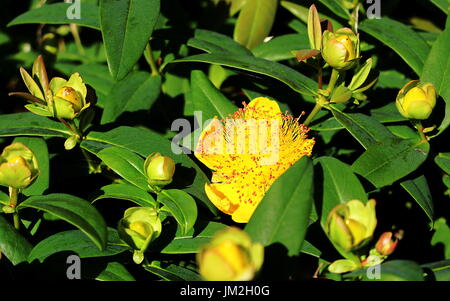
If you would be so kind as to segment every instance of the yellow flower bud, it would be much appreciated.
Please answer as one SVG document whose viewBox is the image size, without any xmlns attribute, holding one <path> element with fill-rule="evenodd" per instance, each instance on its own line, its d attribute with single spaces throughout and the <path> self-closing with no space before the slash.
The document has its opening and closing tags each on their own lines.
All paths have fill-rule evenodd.
<svg viewBox="0 0 450 301">
<path fill-rule="evenodd" d="M 420 120 L 427 119 L 431 114 L 436 103 L 436 91 L 434 85 L 430 83 L 422 83 L 417 80 L 413 80 L 406 84 L 399 92 L 396 99 L 396 105 L 401 115 L 407 118 Z"/>
<path fill-rule="evenodd" d="M 333 68 L 340 70 L 346 70 L 350 68 L 354 65 L 355 61 L 359 56 L 359 37 L 349 28 L 340 28 L 334 33 L 327 30 L 324 32 L 322 40 L 322 55 L 325 61 Z"/>
<path fill-rule="evenodd" d="M 60 89 L 59 89 L 55 95 L 57 97 L 59 97 L 73 104 L 73 107 L 75 112 L 79 112 L 81 110 L 82 106 L 82 98 L 80 94 L 77 91 L 70 87 L 65 86 Z"/>
<path fill-rule="evenodd" d="M 144 170 L 146 175 L 148 179 L 149 184 L 153 185 L 162 186 L 169 184 L 172 180 L 175 170 L 175 163 L 172 158 L 167 156 L 163 156 L 158 153 L 153 153 L 146 158 L 144 165 Z"/>
<path fill-rule="evenodd" d="M 197 260 L 199 267 L 199 272 L 204 279 L 210 281 L 244 281 L 253 279 L 255 275 L 259 270 L 263 261 L 263 254 L 264 250 L 261 244 L 252 243 L 248 235 L 243 231 L 238 228 L 231 227 L 215 234 L 211 242 L 203 246 L 197 256 Z"/>
<path fill-rule="evenodd" d="M 37 161 L 32 151 L 24 145 L 22 143 L 16 142 L 4 148 L 3 152 L 0 156 L 0 185 L 21 189 L 25 188 L 32 184 L 37 177 L 39 172 Z"/>
<path fill-rule="evenodd" d="M 359 248 L 369 241 L 372 236 L 376 226 L 375 204 L 375 200 L 372 199 L 366 204 L 358 200 L 351 200 L 346 203 L 337 205 L 329 214 L 326 225 L 326 232 L 331 241 L 338 247 L 344 251 L 351 251 Z"/>
</svg>

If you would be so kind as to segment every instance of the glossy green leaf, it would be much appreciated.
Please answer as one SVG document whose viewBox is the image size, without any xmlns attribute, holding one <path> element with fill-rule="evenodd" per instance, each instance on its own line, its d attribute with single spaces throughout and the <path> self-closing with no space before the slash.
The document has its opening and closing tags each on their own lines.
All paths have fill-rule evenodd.
<svg viewBox="0 0 450 301">
<path fill-rule="evenodd" d="M 27 196 L 34 195 L 38 195 L 42 194 L 46 191 L 49 186 L 49 178 L 50 172 L 49 161 L 49 157 L 47 145 L 45 140 L 39 137 L 18 137 L 14 139 L 14 142 L 21 142 L 33 151 L 37 160 L 39 169 L 39 174 L 37 178 L 33 184 L 21 192 Z"/>
<path fill-rule="evenodd" d="M 76 227 L 89 237 L 97 247 L 101 250 L 105 249 L 107 241 L 107 230 L 105 222 L 101 214 L 89 202 L 74 196 L 66 194 L 55 194 L 57 193 L 43 196 L 32 196 L 19 204 L 18 209 L 27 208 L 32 208 L 44 211 L 64 220 Z"/>
<path fill-rule="evenodd" d="M 317 84 L 311 79 L 291 68 L 281 64 L 267 60 L 250 56 L 235 55 L 219 53 L 213 53 L 211 54 L 203 54 L 195 55 L 173 61 L 174 62 L 200 62 L 224 65 L 225 66 L 232 67 L 269 76 L 282 81 L 295 91 L 307 95 L 317 95 L 316 88 Z"/>
<path fill-rule="evenodd" d="M 113 170 L 124 179 L 143 190 L 148 190 L 148 182 L 143 170 L 144 164 L 144 159 L 132 152 L 126 149 L 118 147 L 111 147 L 102 150 L 96 154 L 103 162 L 106 165 Z"/>
<path fill-rule="evenodd" d="M 303 49 L 308 49 L 309 45 L 308 38 L 303 34 L 287 34 L 285 35 L 277 36 L 269 41 L 261 44 L 254 48 L 252 51 L 255 56 L 260 58 L 272 61 L 279 61 L 294 58 L 292 51 Z"/>
<path fill-rule="evenodd" d="M 369 58 L 361 67 L 355 74 L 352 79 L 350 84 L 348 85 L 348 89 L 353 90 L 355 90 L 362 86 L 363 84 L 366 80 L 368 76 L 372 66 L 372 58 Z"/>
<path fill-rule="evenodd" d="M 278 0 L 267 0 L 263 1 L 255 0 L 247 0 L 241 9 L 234 30 L 234 40 L 235 40 L 249 49 L 252 49 L 263 42 L 270 32 L 275 19 L 276 12 L 278 4 Z"/>
<path fill-rule="evenodd" d="M 447 27 L 444 32 L 442 32 L 434 43 L 425 62 L 424 68 L 420 78 L 422 81 L 434 83 L 437 93 L 445 100 L 445 116 L 438 128 L 438 134 L 442 133 L 450 124 L 450 88 L 448 84 L 450 80 L 450 56 L 448 55 L 448 49 L 450 49 L 450 27 Z M 448 4 L 449 8 L 450 4 Z"/>
<path fill-rule="evenodd" d="M 100 0 L 100 19 L 101 29 L 110 71 L 114 78 L 120 80 L 126 76 L 140 58 L 151 36 L 159 14 L 160 4 L 160 0 L 123 0 L 119 1 L 111 0 Z"/>
<path fill-rule="evenodd" d="M 110 92 L 107 96 L 107 101 L 103 112 L 101 121 L 103 124 L 115 121 L 121 114 L 129 112 L 136 112 L 142 110 L 148 111 L 159 96 L 161 88 L 161 76 L 151 76 L 148 72 L 137 71 L 131 73 L 122 80 L 118 82 L 111 88 Z"/>
<path fill-rule="evenodd" d="M 191 73 L 191 93 L 195 111 L 201 111 L 203 118 L 208 119 L 216 116 L 220 119 L 223 119 L 239 109 L 219 91 L 214 86 L 205 74 L 199 70 L 193 70 Z"/>
<path fill-rule="evenodd" d="M 39 116 L 29 112 L 24 113 L 5 114 L 0 117 L 0 136 L 16 136 L 20 135 L 41 136 L 50 137 L 54 136 L 61 137 L 69 137 L 71 132 L 62 124 L 53 120 Z"/>
<path fill-rule="evenodd" d="M 99 250 L 90 238 L 89 239 L 81 230 L 72 230 L 60 232 L 46 238 L 38 243 L 31 251 L 28 257 L 28 261 L 31 262 L 35 260 L 42 262 L 51 255 L 65 251 L 75 252 L 80 258 L 86 258 L 112 256 L 121 253 L 130 249 L 130 247 L 120 240 L 116 230 L 108 227 L 108 240 L 104 250 Z"/>
<path fill-rule="evenodd" d="M 440 153 L 434 158 L 435 162 L 442 170 L 448 174 L 450 174 L 450 153 Z"/>
<path fill-rule="evenodd" d="M 435 231 L 431 240 L 431 244 L 432 246 L 436 246 L 438 244 L 442 244 L 444 248 L 444 258 L 446 259 L 450 259 L 450 227 L 448 226 L 445 218 L 440 218 L 435 221 L 435 222 L 433 227 Z"/>
<path fill-rule="evenodd" d="M 135 281 L 135 279 L 128 271 L 123 265 L 117 262 L 108 262 L 107 266 L 106 267 L 95 279 L 95 280 L 104 281 Z"/>
<path fill-rule="evenodd" d="M 40 23 L 49 24 L 68 24 L 73 23 L 78 25 L 100 30 L 99 13 L 99 9 L 97 5 L 88 3 L 84 3 L 77 5 L 76 3 L 62 3 L 46 4 L 39 8 L 30 10 L 20 15 L 7 24 L 8 28 L 10 26 L 24 24 L 42 24 Z M 79 13 L 80 18 L 76 18 L 78 13 Z"/>
<path fill-rule="evenodd" d="M 427 215 L 431 222 L 434 220 L 434 208 L 433 201 L 430 189 L 427 181 L 424 175 L 423 175 L 411 180 L 407 180 L 400 183 L 403 188 L 412 196 Z"/>
<path fill-rule="evenodd" d="M 169 189 L 167 190 L 163 190 L 158 196 L 157 201 L 163 204 L 168 211 L 170 212 L 182 229 L 181 231 L 184 235 L 193 227 L 197 218 L 197 207 L 194 199 L 190 195 L 183 191 L 175 189 Z"/>
<path fill-rule="evenodd" d="M 179 185 L 176 187 L 184 187 L 183 190 L 193 195 L 201 201 L 214 214 L 218 213 L 217 208 L 210 202 L 205 193 L 204 186 L 209 180 L 200 168 L 174 143 L 162 136 L 158 134 L 146 129 L 122 126 L 106 132 L 98 132 L 92 131 L 82 143 L 81 146 L 90 152 L 96 154 L 103 149 L 114 146 L 125 148 L 146 158 L 150 153 L 155 152 L 170 156 L 176 163 L 176 170 L 172 184 Z"/>
<path fill-rule="evenodd" d="M 202 279 L 198 273 L 193 269 L 195 268 L 191 266 L 185 267 L 179 263 L 165 262 L 157 261 L 153 261 L 149 264 L 144 266 L 144 269 L 160 277 L 165 280 L 174 281 L 201 281 Z"/>
<path fill-rule="evenodd" d="M 313 168 L 312 161 L 309 157 L 304 156 L 291 167 L 280 177 L 274 182 L 255 211 L 245 228 L 245 230 L 251 237 L 253 241 L 262 243 L 265 247 L 275 243 L 282 243 L 287 249 L 289 256 L 296 255 L 300 252 L 307 229 L 313 201 Z"/>
<path fill-rule="evenodd" d="M 196 29 L 194 33 L 194 37 L 188 40 L 190 46 L 204 51 L 210 53 L 219 53 L 217 52 L 226 53 L 232 53 L 245 56 L 252 55 L 252 52 L 245 47 L 235 41 L 229 37 L 225 35 L 216 32 L 200 29 Z"/>
<path fill-rule="evenodd" d="M 435 262 L 422 265 L 421 266 L 424 270 L 428 277 L 427 276 L 426 280 L 445 281 L 450 281 L 450 260 L 443 260 L 441 261 Z"/>
<path fill-rule="evenodd" d="M 358 270 L 350 273 L 345 276 L 347 278 L 358 276 L 362 277 L 362 280 L 367 281 L 424 281 L 424 273 L 421 267 L 415 262 L 407 260 L 392 260 L 381 264 L 378 268 L 374 267 Z"/>
<path fill-rule="evenodd" d="M 428 154 L 430 146 L 428 142 L 422 141 L 418 142 L 415 140 L 407 140 L 396 138 L 390 138 L 368 147 L 366 151 L 353 163 L 352 167 L 354 171 L 367 179 L 378 188 L 389 185 L 416 170 L 425 160 Z"/>
<path fill-rule="evenodd" d="M 394 50 L 419 76 L 422 72 L 423 66 L 430 50 L 430 48 L 426 42 L 414 31 L 405 25 L 397 21 L 385 17 L 378 19 L 367 19 L 360 23 L 359 29 L 371 35 Z"/>
<path fill-rule="evenodd" d="M 101 194 L 95 198 L 92 202 L 97 201 L 101 199 L 118 199 L 130 201 L 140 206 L 147 207 L 156 207 L 156 202 L 152 196 L 147 192 L 133 185 L 127 184 L 109 184 L 101 188 Z"/>
<path fill-rule="evenodd" d="M 361 145 L 367 149 L 370 146 L 381 140 L 395 137 L 389 130 L 380 123 L 374 119 L 366 115 L 359 113 L 348 114 L 340 111 L 334 107 L 331 107 L 334 116 L 340 124 L 344 126 L 349 132 Z"/>
<path fill-rule="evenodd" d="M 327 7 L 328 7 L 329 10 L 338 16 L 345 19 L 350 19 L 350 15 L 348 11 L 343 5 L 341 1 L 331 0 L 318 0 Z"/>
<path fill-rule="evenodd" d="M 14 227 L 0 214 L 0 251 L 4 256 L 10 260 L 13 265 L 16 265 L 22 262 L 27 261 L 28 255 L 33 247 L 24 237 L 20 235 Z"/>
<path fill-rule="evenodd" d="M 449 11 L 449 7 L 450 5 L 448 0 L 429 0 L 434 4 L 442 11 L 446 14 L 448 15 Z"/>
<path fill-rule="evenodd" d="M 315 208 L 319 211 L 318 214 L 321 218 L 321 224 L 324 226 L 329 213 L 336 205 L 355 199 L 361 200 L 365 203 L 368 199 L 363 187 L 358 179 L 352 170 L 350 166 L 332 157 L 320 157 L 314 161 L 315 165 L 315 199 L 316 204 Z"/>
</svg>

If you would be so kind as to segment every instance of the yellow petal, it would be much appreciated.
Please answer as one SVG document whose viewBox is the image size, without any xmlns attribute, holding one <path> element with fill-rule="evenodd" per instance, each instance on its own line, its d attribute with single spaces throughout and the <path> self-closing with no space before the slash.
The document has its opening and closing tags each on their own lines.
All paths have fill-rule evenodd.
<svg viewBox="0 0 450 301">
<path fill-rule="evenodd" d="M 245 119 L 281 119 L 281 112 L 279 106 L 277 102 L 264 97 L 259 97 L 254 99 L 246 106 Z"/>
</svg>

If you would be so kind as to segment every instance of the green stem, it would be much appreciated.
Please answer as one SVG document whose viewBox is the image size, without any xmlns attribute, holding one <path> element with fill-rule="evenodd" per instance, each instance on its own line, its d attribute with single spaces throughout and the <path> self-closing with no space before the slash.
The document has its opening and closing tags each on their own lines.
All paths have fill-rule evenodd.
<svg viewBox="0 0 450 301">
<path fill-rule="evenodd" d="M 151 46 L 149 41 L 145 49 L 144 56 L 151 69 L 151 76 L 155 76 L 159 75 L 158 67 L 157 66 L 153 56 Z"/>
<path fill-rule="evenodd" d="M 20 228 L 20 221 L 18 213 L 16 209 L 18 202 L 19 189 L 13 187 L 9 187 L 9 206 L 12 208 L 14 208 L 13 218 L 14 224 L 15 229 L 19 230 Z"/>
<path fill-rule="evenodd" d="M 83 56 L 85 55 L 85 51 L 83 46 L 79 35 L 78 26 L 75 24 L 70 24 L 70 29 L 76 45 L 79 53 Z"/>
<path fill-rule="evenodd" d="M 336 84 L 339 77 L 339 71 L 333 68 L 332 71 L 329 83 L 327 89 L 327 90 L 330 94 L 333 90 Z"/>
<path fill-rule="evenodd" d="M 424 128 L 420 120 L 414 120 L 412 122 L 416 129 L 417 129 L 420 136 L 423 141 L 428 141 L 428 139 L 424 132 Z"/>
<path fill-rule="evenodd" d="M 84 157 L 88 164 L 89 172 L 91 174 L 101 173 L 101 169 L 100 165 L 96 166 L 91 162 L 93 161 L 92 159 L 88 152 L 84 149 L 80 147 L 82 153 Z"/>
<path fill-rule="evenodd" d="M 313 109 L 308 116 L 303 124 L 306 126 L 308 126 L 313 119 L 322 108 L 324 106 L 318 102 L 317 102 Z"/>
</svg>

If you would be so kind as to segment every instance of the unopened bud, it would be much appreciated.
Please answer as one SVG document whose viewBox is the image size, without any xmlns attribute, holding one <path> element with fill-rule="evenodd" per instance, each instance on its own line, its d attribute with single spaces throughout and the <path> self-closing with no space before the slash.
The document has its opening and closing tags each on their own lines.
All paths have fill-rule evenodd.
<svg viewBox="0 0 450 301">
<path fill-rule="evenodd" d="M 427 119 L 430 115 L 435 107 L 437 95 L 436 94 L 436 90 L 434 85 L 430 83 L 422 83 L 417 80 L 413 80 L 406 84 L 399 92 L 396 99 L 396 105 L 401 115 L 407 118 L 420 120 Z"/>
<path fill-rule="evenodd" d="M 154 153 L 149 155 L 145 161 L 144 166 L 144 170 L 147 177 L 150 185 L 163 186 L 168 184 L 172 182 L 172 180 L 175 170 L 175 163 L 172 158 L 167 156 L 163 156 L 158 153 Z"/>
<path fill-rule="evenodd" d="M 397 238 L 393 239 L 393 233 L 391 232 L 384 232 L 380 237 L 376 244 L 375 248 L 376 248 L 377 252 L 381 254 L 382 255 L 387 255 L 385 256 L 392 254 L 396 247 L 398 243 L 398 239 Z"/>
</svg>

